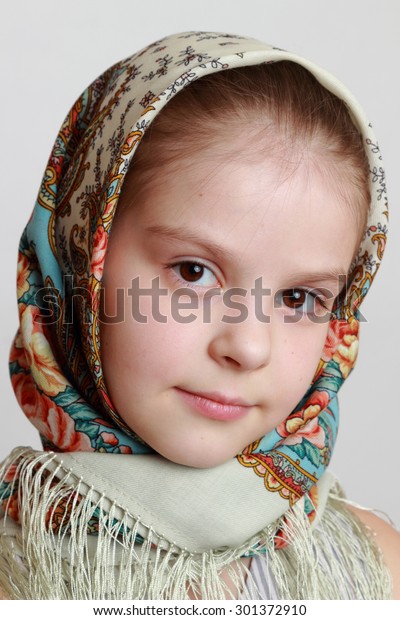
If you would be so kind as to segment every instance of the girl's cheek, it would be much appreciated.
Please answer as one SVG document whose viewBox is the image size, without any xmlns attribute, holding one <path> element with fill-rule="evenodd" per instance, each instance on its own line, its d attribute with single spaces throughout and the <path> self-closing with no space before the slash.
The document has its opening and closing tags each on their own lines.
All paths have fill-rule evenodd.
<svg viewBox="0 0 400 620">
<path fill-rule="evenodd" d="M 328 331 L 328 324 L 311 324 L 307 318 L 307 324 L 290 324 L 286 325 L 287 329 L 282 334 L 280 340 L 281 357 L 283 364 L 287 363 L 294 370 L 296 367 L 303 378 L 305 374 L 310 374 L 310 382 L 312 379 L 313 375 L 321 357 Z"/>
</svg>

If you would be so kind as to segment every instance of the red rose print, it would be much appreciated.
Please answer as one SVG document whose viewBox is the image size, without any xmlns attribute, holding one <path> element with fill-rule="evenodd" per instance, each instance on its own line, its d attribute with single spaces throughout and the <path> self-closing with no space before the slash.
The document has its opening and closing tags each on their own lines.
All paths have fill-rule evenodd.
<svg viewBox="0 0 400 620">
<path fill-rule="evenodd" d="M 278 426 L 277 431 L 283 439 L 283 443 L 287 445 L 293 445 L 301 443 L 304 438 L 308 440 L 319 449 L 323 449 L 325 445 L 325 430 L 319 425 L 318 418 L 319 413 L 325 409 L 329 402 L 329 397 L 326 391 L 315 391 L 304 408 L 299 411 L 292 414 L 282 423 Z"/>
<path fill-rule="evenodd" d="M 347 378 L 356 361 L 358 350 L 358 337 L 359 325 L 356 319 L 350 322 L 336 319 L 331 322 L 322 357 L 326 361 L 334 359 L 339 365 L 344 378 Z"/>
<path fill-rule="evenodd" d="M 93 245 L 93 250 L 91 263 L 90 268 L 90 273 L 95 276 L 96 280 L 101 280 L 103 272 L 103 267 L 107 244 L 107 238 L 108 236 L 103 226 L 102 225 L 97 228 L 94 236 Z"/>
<path fill-rule="evenodd" d="M 75 430 L 75 425 L 73 420 L 62 408 L 58 406 L 48 397 L 38 391 L 30 374 L 20 373 L 12 376 L 13 387 L 18 401 L 21 407 L 27 416 L 41 434 L 62 451 L 92 451 L 92 449 L 89 438 L 84 434 Z"/>
</svg>

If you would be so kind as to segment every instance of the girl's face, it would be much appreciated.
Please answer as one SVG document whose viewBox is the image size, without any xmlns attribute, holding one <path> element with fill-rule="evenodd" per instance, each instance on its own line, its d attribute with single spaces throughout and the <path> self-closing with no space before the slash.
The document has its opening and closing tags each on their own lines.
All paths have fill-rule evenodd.
<svg viewBox="0 0 400 620">
<path fill-rule="evenodd" d="M 103 323 L 101 335 L 103 368 L 108 392 L 121 418 L 154 450 L 173 462 L 196 467 L 212 467 L 230 460 L 246 446 L 272 430 L 290 414 L 310 386 L 322 352 L 329 325 L 329 312 L 342 285 L 339 276 L 347 273 L 356 249 L 358 233 L 354 214 L 327 174 L 319 171 L 304 159 L 295 170 L 254 156 L 254 161 L 231 159 L 222 164 L 201 162 L 201 156 L 179 172 L 166 170 L 162 182 L 136 201 L 128 185 L 119 204 L 123 207 L 114 222 L 104 269 L 105 317 L 116 317 Z"/>
</svg>

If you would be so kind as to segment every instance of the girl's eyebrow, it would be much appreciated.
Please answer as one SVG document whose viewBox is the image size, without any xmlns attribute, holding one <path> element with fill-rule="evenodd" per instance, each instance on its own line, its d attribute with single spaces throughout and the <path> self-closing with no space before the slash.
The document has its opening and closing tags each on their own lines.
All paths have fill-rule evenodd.
<svg viewBox="0 0 400 620">
<path fill-rule="evenodd" d="M 186 228 L 181 226 L 157 225 L 146 227 L 145 232 L 164 238 L 167 241 L 189 242 L 194 243 L 207 252 L 214 255 L 219 261 L 226 260 L 234 261 L 237 256 L 235 253 L 208 239 L 205 239 L 192 230 Z"/>
<path fill-rule="evenodd" d="M 219 260 L 229 260 L 233 261 L 237 258 L 237 254 L 229 250 L 210 240 L 206 240 L 194 231 L 181 226 L 157 225 L 153 225 L 145 228 L 145 232 L 162 238 L 167 241 L 190 242 L 194 243 L 209 253 L 214 255 Z M 339 283 L 339 289 L 343 288 L 347 277 L 347 270 L 343 267 L 336 268 L 332 267 L 322 271 L 314 272 L 315 271 L 294 272 L 290 274 L 290 280 L 294 283 L 306 282 L 309 284 L 326 284 Z"/>
<path fill-rule="evenodd" d="M 315 272 L 299 272 L 291 274 L 291 280 L 294 282 L 307 282 L 308 284 L 335 283 L 339 283 L 339 289 L 343 288 L 347 279 L 348 271 L 340 266 L 339 268 L 330 268 L 326 270 Z"/>
</svg>

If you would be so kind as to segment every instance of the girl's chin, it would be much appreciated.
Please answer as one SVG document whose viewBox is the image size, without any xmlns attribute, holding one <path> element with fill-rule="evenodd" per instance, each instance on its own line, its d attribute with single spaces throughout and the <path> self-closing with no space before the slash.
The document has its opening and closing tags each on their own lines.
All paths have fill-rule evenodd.
<svg viewBox="0 0 400 620">
<path fill-rule="evenodd" d="M 200 446 L 197 450 L 192 445 L 191 448 L 184 452 L 180 452 L 168 450 L 156 450 L 159 454 L 168 460 L 179 465 L 199 469 L 206 469 L 216 467 L 224 464 L 236 457 L 236 456 L 241 450 L 233 452 L 222 452 L 215 449 L 215 454 L 208 446 Z"/>
</svg>

